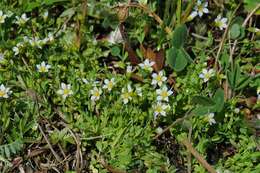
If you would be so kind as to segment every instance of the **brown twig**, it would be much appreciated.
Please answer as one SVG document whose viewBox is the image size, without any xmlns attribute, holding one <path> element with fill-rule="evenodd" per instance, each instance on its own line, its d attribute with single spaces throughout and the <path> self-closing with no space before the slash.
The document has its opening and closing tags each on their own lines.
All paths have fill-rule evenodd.
<svg viewBox="0 0 260 173">
<path fill-rule="evenodd" d="M 211 165 L 197 152 L 195 148 L 193 148 L 192 144 L 186 139 L 182 140 L 181 142 L 187 149 L 198 161 L 204 168 L 208 170 L 208 172 L 213 173 L 217 173 Z"/>
<path fill-rule="evenodd" d="M 242 26 L 243 27 L 244 27 L 248 24 L 247 23 L 252 16 L 260 7 L 260 2 L 251 12 L 246 18 L 243 23 Z M 236 47 L 238 41 L 237 38 L 234 42 L 233 46 L 230 53 L 230 61 L 232 64 L 233 60 L 233 57 Z"/>
<path fill-rule="evenodd" d="M 162 132 L 158 134 L 153 138 L 154 140 L 159 138 L 157 137 L 159 137 L 164 133 L 171 129 L 172 127 L 188 118 L 189 117 L 193 115 L 189 113 L 191 112 L 189 110 L 185 115 L 184 117 L 176 119 L 174 122 L 164 129 L 163 130 Z"/>
<path fill-rule="evenodd" d="M 227 26 L 222 37 L 218 51 L 216 56 L 215 63 L 215 69 L 219 69 L 217 68 L 218 64 L 218 61 L 222 50 L 225 42 L 226 40 L 227 35 L 230 25 L 232 21 L 232 19 L 234 16 L 236 12 L 239 8 L 241 4 L 241 2 L 236 8 L 232 14 Z"/>
<path fill-rule="evenodd" d="M 191 173 L 192 164 L 191 159 L 191 153 L 189 152 L 187 156 L 188 167 L 187 170 L 188 173 Z M 189 143 L 191 143 L 192 129 L 192 127 L 189 128 L 189 132 L 188 139 Z"/>
<path fill-rule="evenodd" d="M 58 162 L 61 162 L 62 161 L 58 154 L 56 153 L 51 144 L 44 132 L 40 124 L 38 124 L 38 127 L 45 140 L 46 141 L 48 146 L 49 146 L 49 148 L 54 156 Z"/>
<path fill-rule="evenodd" d="M 105 158 L 100 157 L 99 161 L 102 166 L 108 171 L 112 173 L 126 173 L 128 172 L 124 171 L 114 168 L 110 165 L 108 164 L 107 163 L 104 159 Z"/>
<path fill-rule="evenodd" d="M 155 13 L 149 9 L 146 5 L 135 3 L 131 3 L 125 6 L 132 7 L 142 9 L 143 11 L 149 14 L 149 16 L 153 17 L 159 24 L 161 26 L 165 25 L 164 24 L 163 20 Z M 172 32 L 172 31 L 169 27 L 165 26 L 164 28 L 167 34 L 171 34 Z"/>
</svg>

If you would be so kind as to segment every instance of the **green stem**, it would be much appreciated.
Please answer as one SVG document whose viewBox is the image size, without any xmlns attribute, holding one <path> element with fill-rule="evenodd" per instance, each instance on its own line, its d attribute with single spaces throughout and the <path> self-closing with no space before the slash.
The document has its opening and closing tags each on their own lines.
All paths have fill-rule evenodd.
<svg viewBox="0 0 260 173">
<path fill-rule="evenodd" d="M 178 0 L 177 5 L 177 25 L 180 25 L 181 23 L 181 18 L 182 4 L 182 0 Z"/>
</svg>

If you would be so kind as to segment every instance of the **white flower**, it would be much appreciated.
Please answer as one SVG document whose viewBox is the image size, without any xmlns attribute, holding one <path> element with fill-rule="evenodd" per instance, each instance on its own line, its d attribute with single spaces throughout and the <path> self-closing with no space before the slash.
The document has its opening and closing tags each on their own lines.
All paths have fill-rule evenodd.
<svg viewBox="0 0 260 173">
<path fill-rule="evenodd" d="M 8 16 L 2 13 L 4 12 L 0 10 L 0 24 L 3 23 L 5 23 L 5 18 Z"/>
<path fill-rule="evenodd" d="M 82 78 L 83 83 L 85 84 L 89 84 L 89 82 L 86 78 Z"/>
<path fill-rule="evenodd" d="M 0 98 L 9 98 L 9 95 L 13 92 L 9 90 L 11 89 L 10 88 L 6 88 L 2 83 L 0 86 Z"/>
<path fill-rule="evenodd" d="M 141 97 L 142 97 L 142 88 L 140 87 L 136 87 L 136 91 L 135 89 L 137 95 Z"/>
<path fill-rule="evenodd" d="M 200 16 L 198 17 L 202 17 L 202 16 L 205 12 L 206 14 L 210 12 L 209 11 L 207 7 L 208 7 L 208 2 L 203 3 L 199 0 L 198 0 L 193 12 L 189 15 L 188 20 L 192 20 L 194 18 L 198 15 Z"/>
<path fill-rule="evenodd" d="M 196 4 L 195 9 L 200 17 L 202 17 L 203 13 L 207 13 L 205 14 L 209 13 L 209 10 L 207 9 L 208 5 L 208 2 L 203 3 L 199 0 L 198 0 L 197 5 Z"/>
<path fill-rule="evenodd" d="M 90 89 L 91 96 L 91 100 L 94 101 L 95 101 L 99 100 L 102 93 L 102 90 L 97 88 L 98 87 L 94 87 L 91 91 Z"/>
<path fill-rule="evenodd" d="M 126 104 L 131 100 L 132 100 L 133 90 L 129 84 L 127 87 L 127 89 L 123 88 L 122 91 L 121 99 L 122 98 L 123 99 L 123 103 Z"/>
<path fill-rule="evenodd" d="M 159 84 L 157 85 L 162 86 L 163 82 L 164 82 L 168 79 L 164 76 L 163 71 L 161 71 L 157 74 L 158 73 L 153 73 L 152 76 L 153 80 L 152 78 L 152 85 L 156 85 Z"/>
<path fill-rule="evenodd" d="M 61 95 L 62 95 L 63 99 L 65 99 L 69 96 L 73 94 L 73 91 L 71 89 L 71 85 L 69 84 L 61 83 L 61 89 L 59 89 L 57 93 Z"/>
<path fill-rule="evenodd" d="M 29 19 L 29 17 L 28 19 L 25 13 L 23 13 L 21 17 L 16 16 L 16 22 L 15 23 L 19 25 L 24 25 Z"/>
<path fill-rule="evenodd" d="M 199 77 L 205 81 L 203 82 L 207 82 L 210 78 L 214 76 L 215 72 L 215 71 L 216 70 L 212 69 L 207 70 L 205 67 L 205 69 L 203 69 L 201 74 L 199 74 Z"/>
<path fill-rule="evenodd" d="M 107 91 L 111 91 L 115 84 L 115 80 L 113 77 L 111 80 L 105 79 L 104 82 L 105 83 L 103 87 L 103 88 L 109 90 Z"/>
<path fill-rule="evenodd" d="M 0 53 L 0 63 L 4 61 L 4 54 Z"/>
<path fill-rule="evenodd" d="M 8 16 L 6 17 L 11 17 L 14 13 L 12 11 L 8 10 L 6 14 Z"/>
<path fill-rule="evenodd" d="M 174 93 L 170 90 L 168 90 L 166 86 L 163 86 L 162 89 L 157 89 L 156 92 L 158 96 L 157 95 L 157 100 L 160 101 L 164 101 L 168 102 L 169 100 L 169 98 L 168 97 Z"/>
<path fill-rule="evenodd" d="M 110 42 L 112 44 L 120 43 L 124 42 L 121 32 L 118 26 L 116 29 L 109 34 L 107 39 L 109 43 Z"/>
<path fill-rule="evenodd" d="M 159 127 L 155 130 L 157 134 L 161 134 L 163 131 L 164 130 L 160 127 Z"/>
<path fill-rule="evenodd" d="M 193 11 L 188 17 L 187 20 L 189 21 L 193 19 L 198 15 L 197 11 Z"/>
<path fill-rule="evenodd" d="M 54 41 L 54 35 L 52 33 L 48 33 L 48 41 L 50 42 Z"/>
<path fill-rule="evenodd" d="M 29 42 L 32 47 L 35 47 L 42 48 L 42 44 L 44 44 L 44 41 L 43 40 L 39 40 L 39 38 L 38 37 L 34 37 L 36 38 L 29 39 Z"/>
<path fill-rule="evenodd" d="M 45 11 L 42 16 L 45 22 L 47 19 L 49 14 L 48 11 Z"/>
<path fill-rule="evenodd" d="M 51 67 L 51 65 L 45 63 L 45 61 L 44 61 L 40 64 L 36 65 L 37 69 L 37 71 L 43 73 L 48 72 L 48 71 Z"/>
<path fill-rule="evenodd" d="M 216 122 L 214 118 L 214 113 L 209 113 L 207 116 L 207 120 L 210 125 L 216 124 Z"/>
<path fill-rule="evenodd" d="M 139 64 L 139 66 L 143 69 L 151 72 L 153 70 L 152 66 L 156 63 L 152 61 L 150 63 L 149 59 L 146 59 L 144 62 Z"/>
<path fill-rule="evenodd" d="M 227 18 L 222 18 L 221 15 L 220 16 L 219 14 L 215 20 L 215 26 L 219 27 L 221 31 L 222 30 L 224 30 L 222 29 L 227 28 Z"/>
<path fill-rule="evenodd" d="M 133 71 L 133 67 L 130 65 L 128 65 L 126 71 L 126 73 L 132 73 Z"/>
<path fill-rule="evenodd" d="M 23 46 L 22 43 L 17 43 L 15 47 L 12 48 L 12 49 L 16 56 L 17 55 L 21 52 L 20 51 L 19 49 Z"/>
<path fill-rule="evenodd" d="M 235 108 L 234 111 L 237 115 L 240 111 L 240 109 L 239 108 Z"/>
<path fill-rule="evenodd" d="M 154 116 L 155 120 L 158 116 L 159 115 L 166 116 L 166 109 L 170 108 L 169 107 L 169 106 L 160 102 L 158 102 L 154 107 Z"/>
</svg>

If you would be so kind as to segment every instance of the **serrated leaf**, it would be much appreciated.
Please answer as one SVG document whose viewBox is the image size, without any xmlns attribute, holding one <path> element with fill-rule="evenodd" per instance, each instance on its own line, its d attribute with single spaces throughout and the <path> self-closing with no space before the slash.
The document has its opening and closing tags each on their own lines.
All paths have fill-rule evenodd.
<svg viewBox="0 0 260 173">
<path fill-rule="evenodd" d="M 184 25 L 181 25 L 177 26 L 175 30 L 174 31 L 172 40 L 172 44 L 175 48 L 179 49 L 179 48 L 183 47 L 186 40 L 187 34 L 187 29 L 186 25 L 182 24 Z"/>
</svg>

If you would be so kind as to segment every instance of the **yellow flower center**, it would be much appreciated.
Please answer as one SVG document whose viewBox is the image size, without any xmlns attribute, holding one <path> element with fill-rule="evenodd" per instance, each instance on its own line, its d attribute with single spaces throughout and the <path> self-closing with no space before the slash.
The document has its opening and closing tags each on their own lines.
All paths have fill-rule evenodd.
<svg viewBox="0 0 260 173">
<path fill-rule="evenodd" d="M 41 66 L 39 70 L 41 72 L 47 72 L 47 70 L 45 66 Z"/>
<path fill-rule="evenodd" d="M 156 78 L 156 79 L 158 82 L 162 81 L 162 76 L 158 75 Z"/>
<path fill-rule="evenodd" d="M 3 97 L 6 93 L 4 91 L 0 91 L 0 97 Z"/>
<path fill-rule="evenodd" d="M 162 90 L 161 95 L 163 98 L 167 98 L 168 96 L 168 92 L 167 91 L 163 91 Z"/>
<path fill-rule="evenodd" d="M 64 89 L 63 91 L 64 95 L 69 95 L 70 91 L 69 89 Z"/>
<path fill-rule="evenodd" d="M 161 113 L 163 110 L 161 106 L 157 106 L 155 110 L 156 112 Z"/>
<path fill-rule="evenodd" d="M 97 97 L 101 96 L 100 95 L 99 91 L 94 91 L 93 96 Z"/>
<path fill-rule="evenodd" d="M 108 84 L 108 89 L 112 89 L 113 85 L 113 82 L 110 81 Z"/>
</svg>

